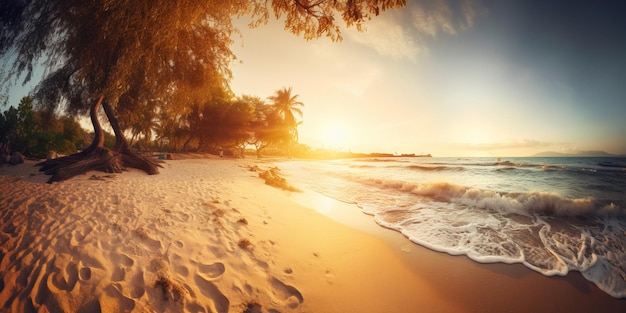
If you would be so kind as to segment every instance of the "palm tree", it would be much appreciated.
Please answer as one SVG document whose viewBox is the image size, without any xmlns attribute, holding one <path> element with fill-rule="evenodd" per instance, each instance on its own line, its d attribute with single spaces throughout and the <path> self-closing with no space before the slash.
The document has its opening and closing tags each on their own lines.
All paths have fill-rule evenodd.
<svg viewBox="0 0 626 313">
<path fill-rule="evenodd" d="M 275 113 L 282 119 L 283 125 L 286 129 L 289 136 L 287 144 L 288 155 L 291 157 L 291 148 L 293 143 L 298 141 L 298 134 L 297 127 L 302 123 L 296 120 L 294 113 L 302 117 L 302 110 L 299 108 L 305 105 L 297 99 L 298 95 L 292 95 L 292 89 L 290 87 L 277 90 L 273 96 L 267 98 L 271 101 L 270 105 L 273 107 Z"/>
<path fill-rule="evenodd" d="M 302 117 L 302 111 L 299 107 L 305 106 L 304 104 L 297 100 L 298 95 L 292 95 L 292 89 L 291 87 L 285 88 L 276 91 L 274 95 L 267 98 L 271 101 L 270 105 L 272 105 L 275 111 L 282 119 L 284 123 L 289 129 L 291 131 L 295 131 L 299 123 L 296 120 L 294 113 Z"/>
</svg>

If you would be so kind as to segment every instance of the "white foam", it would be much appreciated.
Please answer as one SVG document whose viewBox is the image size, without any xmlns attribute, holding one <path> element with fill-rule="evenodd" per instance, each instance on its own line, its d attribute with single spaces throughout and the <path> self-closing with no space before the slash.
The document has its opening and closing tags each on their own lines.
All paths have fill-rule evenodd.
<svg viewBox="0 0 626 313">
<path fill-rule="evenodd" d="M 626 229 L 626 214 L 624 208 L 617 204 L 590 196 L 566 197 L 549 188 L 542 191 L 511 192 L 511 190 L 529 190 L 512 186 L 506 191 L 490 190 L 488 182 L 481 184 L 481 188 L 464 186 L 447 182 L 423 182 L 403 172 L 373 172 L 366 170 L 339 171 L 334 168 L 320 176 L 307 178 L 307 183 L 315 189 L 333 197 L 357 203 L 364 213 L 374 215 L 376 222 L 382 226 L 399 231 L 412 241 L 427 248 L 453 255 L 466 255 L 473 260 L 483 263 L 501 262 L 506 263 L 520 263 L 531 269 L 548 276 L 565 275 L 570 271 L 580 271 L 589 280 L 614 297 L 626 297 L 626 243 L 624 236 Z M 553 175 L 536 166 L 538 175 Z M 450 181 L 459 182 L 456 177 L 443 176 Z M 505 177 L 504 182 L 511 183 L 510 177 Z M 525 187 L 534 185 L 531 179 Z M 321 173 L 317 167 L 313 173 Z M 553 177 L 543 177 L 547 181 Z"/>
</svg>

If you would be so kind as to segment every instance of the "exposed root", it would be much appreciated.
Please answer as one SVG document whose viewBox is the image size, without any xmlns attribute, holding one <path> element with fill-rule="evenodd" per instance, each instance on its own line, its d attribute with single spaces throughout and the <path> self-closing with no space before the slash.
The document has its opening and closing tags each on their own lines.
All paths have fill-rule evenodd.
<svg viewBox="0 0 626 313">
<path fill-rule="evenodd" d="M 104 95 L 100 95 L 97 101 L 92 104 L 90 108 L 90 115 L 92 123 L 94 127 L 94 138 L 92 144 L 82 152 L 60 158 L 48 160 L 37 164 L 46 175 L 52 175 L 48 182 L 63 181 L 78 175 L 84 174 L 89 171 L 100 171 L 108 173 L 120 173 L 128 167 L 140 169 L 151 175 L 158 174 L 158 167 L 161 167 L 156 160 L 148 159 L 137 155 L 130 150 L 123 136 L 122 132 L 110 106 L 104 101 Z M 104 141 L 104 134 L 97 115 L 98 110 L 101 105 L 104 107 L 107 117 L 116 135 L 116 144 L 113 150 L 103 147 Z"/>
<path fill-rule="evenodd" d="M 84 174 L 90 171 L 101 171 L 107 173 L 120 173 L 130 167 L 140 169 L 151 175 L 158 174 L 158 167 L 162 167 L 156 161 L 130 153 L 123 153 L 106 148 L 98 147 L 90 150 L 60 158 L 48 160 L 37 164 L 41 166 L 40 171 L 44 171 L 46 175 L 52 175 L 47 183 L 66 180 L 75 176 Z"/>
</svg>

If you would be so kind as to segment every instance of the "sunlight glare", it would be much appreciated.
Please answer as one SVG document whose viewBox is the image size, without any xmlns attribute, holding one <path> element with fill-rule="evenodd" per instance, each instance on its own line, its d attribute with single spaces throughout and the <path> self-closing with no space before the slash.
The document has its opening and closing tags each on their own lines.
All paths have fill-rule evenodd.
<svg viewBox="0 0 626 313">
<path fill-rule="evenodd" d="M 324 143 L 331 148 L 336 149 L 340 149 L 345 148 L 346 144 L 347 144 L 346 140 L 347 134 L 346 128 L 342 123 L 334 122 L 327 125 L 325 129 L 325 133 L 323 134 L 324 138 Z"/>
</svg>

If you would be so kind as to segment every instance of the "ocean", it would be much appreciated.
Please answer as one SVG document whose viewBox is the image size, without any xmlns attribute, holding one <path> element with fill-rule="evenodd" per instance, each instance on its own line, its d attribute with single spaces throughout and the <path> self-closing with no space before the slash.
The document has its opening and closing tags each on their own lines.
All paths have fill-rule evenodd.
<svg viewBox="0 0 626 313">
<path fill-rule="evenodd" d="M 618 298 L 626 298 L 626 158 L 535 157 L 529 158 L 395 158 L 369 158 L 323 161 L 288 161 L 280 164 L 281 170 L 291 184 L 299 188 L 306 188 L 341 201 L 353 203 L 365 213 L 373 216 L 379 225 L 398 231 L 416 244 L 453 255 L 465 255 L 477 262 L 521 263 L 531 269 L 548 276 L 565 275 L 570 271 L 580 271 L 584 277 L 612 296 Z"/>
</svg>

